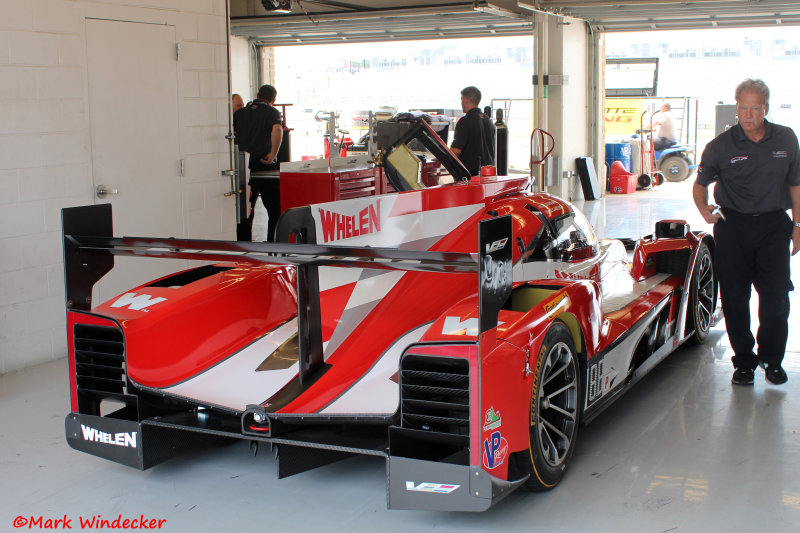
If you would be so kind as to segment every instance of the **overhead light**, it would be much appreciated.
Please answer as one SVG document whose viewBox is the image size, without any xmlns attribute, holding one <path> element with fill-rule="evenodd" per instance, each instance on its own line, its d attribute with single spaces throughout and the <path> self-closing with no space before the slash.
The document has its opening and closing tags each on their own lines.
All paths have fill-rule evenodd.
<svg viewBox="0 0 800 533">
<path fill-rule="evenodd" d="M 292 0 L 262 0 L 262 4 L 264 8 L 268 11 L 276 13 L 292 13 Z"/>
</svg>

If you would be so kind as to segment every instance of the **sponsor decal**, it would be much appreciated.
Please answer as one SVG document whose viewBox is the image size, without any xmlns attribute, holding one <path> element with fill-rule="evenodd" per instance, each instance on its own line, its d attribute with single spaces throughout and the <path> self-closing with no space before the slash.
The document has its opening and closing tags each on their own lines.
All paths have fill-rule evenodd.
<svg viewBox="0 0 800 533">
<path fill-rule="evenodd" d="M 483 440 L 483 466 L 488 469 L 493 469 L 503 464 L 508 454 L 508 441 L 503 437 L 499 431 L 494 431 L 489 438 Z"/>
<path fill-rule="evenodd" d="M 737 157 L 733 157 L 730 161 L 731 164 L 735 164 L 740 162 L 748 160 L 750 158 L 747 156 L 735 156 Z"/>
<path fill-rule="evenodd" d="M 775 158 L 787 158 L 788 156 L 788 152 L 784 150 L 780 150 L 782 151 L 773 151 L 772 155 L 774 159 Z"/>
<path fill-rule="evenodd" d="M 549 313 L 552 310 L 558 306 L 564 301 L 566 301 L 566 304 L 569 304 L 569 298 L 567 294 L 563 293 L 558 297 L 554 300 L 544 306 L 545 313 Z"/>
<path fill-rule="evenodd" d="M 574 273 L 556 270 L 555 275 L 556 279 L 574 279 L 572 280 L 582 279 L 581 277 Z"/>
<path fill-rule="evenodd" d="M 376 200 L 374 203 L 370 204 L 354 214 L 346 213 L 339 213 L 329 210 L 319 209 L 322 225 L 322 230 L 324 243 L 375 233 L 381 231 L 381 210 L 380 200 Z"/>
<path fill-rule="evenodd" d="M 456 335 L 477 336 L 479 329 L 479 318 L 469 318 L 462 321 L 460 317 L 450 316 L 446 316 L 444 322 L 442 330 L 442 335 Z M 499 326 L 505 323 L 501 321 L 498 321 L 496 326 Z"/>
<path fill-rule="evenodd" d="M 122 432 L 113 434 L 104 432 L 92 427 L 81 424 L 82 435 L 84 440 L 87 441 L 126 447 L 136 448 L 136 438 L 137 432 Z"/>
<path fill-rule="evenodd" d="M 483 428 L 484 431 L 488 431 L 500 427 L 502 424 L 500 412 L 495 410 L 494 407 L 490 407 L 485 413 L 485 420 Z"/>
<path fill-rule="evenodd" d="M 487 244 L 486 249 L 486 253 L 488 254 L 504 248 L 509 238 L 504 238 L 493 242 L 492 244 Z"/>
<path fill-rule="evenodd" d="M 417 485 L 412 481 L 406 481 L 406 490 L 409 491 L 436 493 L 442 493 L 447 494 L 451 493 L 460 487 L 460 485 L 433 483 L 424 482 Z"/>
<path fill-rule="evenodd" d="M 153 296 L 145 294 L 126 293 L 115 301 L 110 306 L 114 308 L 127 307 L 132 310 L 137 310 L 150 311 L 146 308 L 166 300 L 166 298 Z"/>
<path fill-rule="evenodd" d="M 442 330 L 442 334 L 447 335 L 462 335 L 477 336 L 479 327 L 479 322 L 478 318 L 469 318 L 463 321 L 462 321 L 460 317 L 448 316 L 445 318 Z"/>
<path fill-rule="evenodd" d="M 496 260 L 490 255 L 483 256 L 483 267 L 481 283 L 491 294 L 499 294 L 506 285 L 511 283 L 512 268 L 511 261 L 501 260 Z"/>
<path fill-rule="evenodd" d="M 598 264 L 594 264 L 589 271 L 587 276 L 582 275 L 572 272 L 568 272 L 557 270 L 555 270 L 554 274 L 556 279 L 569 279 L 573 280 L 590 279 L 599 280 L 600 276 L 600 269 Z"/>
</svg>

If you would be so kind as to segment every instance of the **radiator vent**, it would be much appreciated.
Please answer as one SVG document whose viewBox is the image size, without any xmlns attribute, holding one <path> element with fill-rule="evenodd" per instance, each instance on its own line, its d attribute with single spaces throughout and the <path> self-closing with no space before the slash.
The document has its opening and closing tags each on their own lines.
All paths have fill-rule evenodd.
<svg viewBox="0 0 800 533">
<path fill-rule="evenodd" d="M 401 394 L 401 426 L 405 428 L 465 436 L 469 436 L 469 362 L 463 358 L 410 355 L 402 359 L 400 376 Z"/>
<path fill-rule="evenodd" d="M 99 407 L 99 402 L 104 399 L 112 399 L 129 404 L 133 397 L 128 396 L 125 366 L 125 346 L 122 330 L 118 327 L 77 324 L 74 327 L 74 347 L 76 380 L 80 411 L 93 414 Z"/>
</svg>

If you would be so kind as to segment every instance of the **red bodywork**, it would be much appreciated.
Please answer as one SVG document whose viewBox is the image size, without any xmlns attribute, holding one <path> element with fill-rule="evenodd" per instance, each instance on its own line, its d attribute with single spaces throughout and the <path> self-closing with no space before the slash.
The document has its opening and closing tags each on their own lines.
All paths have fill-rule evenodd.
<svg viewBox="0 0 800 533">
<path fill-rule="evenodd" d="M 378 251 L 386 249 L 471 254 L 478 261 L 480 221 L 510 217 L 511 236 L 483 242 L 487 252 L 511 247 L 507 299 L 499 304 L 496 326 L 480 331 L 486 289 L 471 272 L 381 270 L 362 260 L 357 268 L 319 266 L 319 359 L 316 373 L 302 375 L 302 343 L 306 341 L 305 313 L 298 314 L 299 277 L 295 266 L 241 255 L 208 270 L 179 273 L 135 288 L 92 309 L 68 311 L 71 407 L 68 424 L 104 424 L 99 405 L 107 397 L 127 403 L 116 419 L 134 424 L 129 433 L 143 435 L 147 428 L 165 426 L 203 433 L 214 427 L 215 434 L 274 442 L 289 425 L 295 433 L 318 423 L 332 429 L 370 423 L 399 434 L 388 446 L 390 459 L 398 448 L 404 462 L 443 439 L 467 453 L 463 468 L 511 483 L 510 456 L 526 453 L 531 445 L 531 398 L 536 386 L 534 373 L 546 334 L 556 321 L 568 327 L 580 362 L 581 418 L 587 421 L 689 336 L 687 281 L 694 275 L 697 249 L 709 237 L 691 233 L 682 221 L 669 221 L 669 236 L 652 235 L 640 241 L 629 260 L 620 242 L 599 242 L 581 214 L 567 202 L 548 194 L 527 192 L 528 178 L 481 177 L 457 184 L 308 206 L 317 242 Z M 408 357 L 465 360 L 468 371 L 468 430 L 466 434 L 437 436 L 436 422 L 411 430 L 405 429 L 403 363 Z M 120 330 L 125 362 L 115 375 L 123 375 L 120 391 L 96 385 L 102 365 L 91 356 L 106 341 L 96 342 L 76 365 L 76 324 Z M 398 478 L 390 491 L 448 491 L 460 484 L 420 484 Z M 284 446 L 332 446 L 328 441 L 285 436 Z M 93 449 L 73 430 L 70 444 L 105 457 L 106 451 Z M 458 460 L 425 461 L 425 465 L 458 464 Z M 82 379 L 98 389 L 80 390 Z M 338 449 L 354 451 L 357 447 L 338 444 Z M 459 509 L 462 503 L 437 507 Z"/>
</svg>

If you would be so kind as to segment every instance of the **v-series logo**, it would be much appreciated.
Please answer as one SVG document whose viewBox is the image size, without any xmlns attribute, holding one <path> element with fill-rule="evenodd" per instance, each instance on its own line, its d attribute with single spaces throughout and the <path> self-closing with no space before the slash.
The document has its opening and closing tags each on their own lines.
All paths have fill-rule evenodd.
<svg viewBox="0 0 800 533">
<path fill-rule="evenodd" d="M 95 428 L 81 424 L 82 435 L 84 440 L 87 441 L 109 444 L 119 446 L 136 448 L 136 438 L 137 432 L 121 432 L 112 434 L 100 431 Z"/>
<path fill-rule="evenodd" d="M 492 243 L 486 245 L 486 253 L 489 254 L 504 248 L 509 238 L 503 238 Z"/>
<path fill-rule="evenodd" d="M 326 243 L 332 241 L 340 240 L 369 234 L 381 231 L 381 223 L 380 200 L 377 201 L 360 210 L 357 214 L 343 214 L 320 209 L 320 216 L 322 224 L 323 238 Z"/>
</svg>

